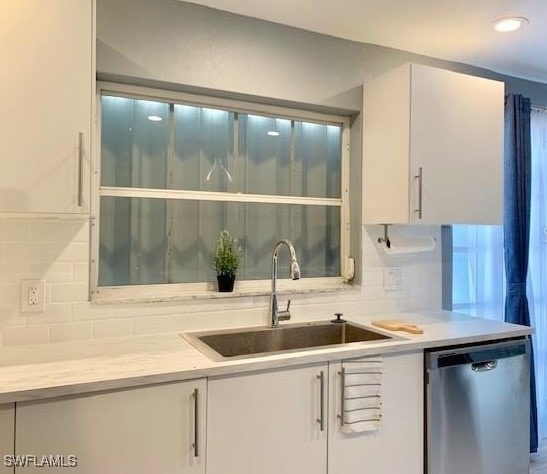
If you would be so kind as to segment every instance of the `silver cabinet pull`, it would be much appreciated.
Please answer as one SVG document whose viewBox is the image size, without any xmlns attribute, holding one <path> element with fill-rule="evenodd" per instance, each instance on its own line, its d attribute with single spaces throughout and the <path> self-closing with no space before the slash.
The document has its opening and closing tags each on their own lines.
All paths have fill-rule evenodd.
<svg viewBox="0 0 547 474">
<path fill-rule="evenodd" d="M 198 426 L 199 418 L 199 392 L 196 387 L 193 392 L 194 406 L 194 432 L 193 434 L 194 438 L 192 446 L 194 449 L 194 456 L 195 458 L 199 457 L 199 424 Z"/>
<path fill-rule="evenodd" d="M 422 207 L 423 175 L 423 168 L 419 166 L 418 172 L 419 173 L 413 177 L 418 180 L 418 209 L 415 209 L 415 211 L 418 215 L 418 219 L 422 219 L 422 211 L 423 207 Z"/>
<path fill-rule="evenodd" d="M 317 377 L 320 381 L 320 416 L 316 421 L 319 423 L 320 427 L 320 431 L 324 431 L 324 373 L 322 370 L 319 375 Z"/>
<path fill-rule="evenodd" d="M 83 132 L 79 132 L 78 141 L 78 206 L 81 207 L 83 206 Z"/>
<path fill-rule="evenodd" d="M 344 421 L 345 401 L 345 369 L 343 366 L 340 371 L 338 373 L 340 376 L 340 401 L 340 415 L 337 416 L 340 418 L 340 426 L 343 427 L 345 423 Z"/>
</svg>

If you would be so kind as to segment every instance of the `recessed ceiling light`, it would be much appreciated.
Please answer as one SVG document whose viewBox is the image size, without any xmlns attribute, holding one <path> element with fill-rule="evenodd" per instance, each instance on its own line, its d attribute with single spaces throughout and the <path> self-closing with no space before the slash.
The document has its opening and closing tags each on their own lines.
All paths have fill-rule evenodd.
<svg viewBox="0 0 547 474">
<path fill-rule="evenodd" d="M 146 118 L 150 121 L 156 122 L 159 122 L 163 120 L 161 116 L 153 115 L 151 115 Z"/>
<path fill-rule="evenodd" d="M 494 29 L 499 32 L 510 32 L 518 30 L 520 27 L 529 23 L 529 19 L 522 17 L 509 17 L 505 18 L 494 21 Z"/>
<path fill-rule="evenodd" d="M 266 133 L 268 136 L 277 137 L 280 135 L 280 132 L 271 130 L 269 131 L 266 132 Z"/>
</svg>

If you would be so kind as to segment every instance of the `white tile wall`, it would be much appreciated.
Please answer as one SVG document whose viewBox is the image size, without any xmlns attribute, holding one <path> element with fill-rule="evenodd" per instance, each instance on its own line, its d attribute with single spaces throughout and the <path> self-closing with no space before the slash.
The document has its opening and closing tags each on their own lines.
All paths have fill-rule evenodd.
<svg viewBox="0 0 547 474">
<path fill-rule="evenodd" d="M 89 229 L 87 223 L 62 220 L 51 221 L 12 219 L 0 219 L 0 317 L 1 345 L 8 345 L 63 342 L 72 340 L 95 339 L 143 334 L 263 324 L 267 322 L 268 297 L 262 296 L 216 300 L 131 304 L 92 304 L 88 302 L 89 254 Z M 387 256 L 376 241 L 383 231 L 380 226 L 365 226 L 363 234 L 362 256 L 363 262 L 361 290 L 292 296 L 291 312 L 294 322 L 326 318 L 330 318 L 334 312 L 343 311 L 349 318 L 353 314 L 368 314 L 431 309 L 439 309 L 441 305 L 441 254 L 439 246 L 434 251 L 419 254 Z M 20 312 L 21 280 L 30 278 L 46 279 L 46 310 L 42 313 L 24 313 Z M 401 290 L 388 292 L 383 290 L 383 270 L 385 266 L 403 267 L 404 276 Z M 415 236 L 434 236 L 440 243 L 440 229 L 428 227 L 411 228 L 395 227 L 392 232 Z"/>
</svg>

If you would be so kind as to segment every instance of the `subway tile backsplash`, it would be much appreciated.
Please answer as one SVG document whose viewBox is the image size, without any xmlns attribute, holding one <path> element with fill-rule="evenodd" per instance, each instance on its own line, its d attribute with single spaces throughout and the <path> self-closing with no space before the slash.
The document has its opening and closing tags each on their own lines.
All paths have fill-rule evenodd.
<svg viewBox="0 0 547 474">
<path fill-rule="evenodd" d="M 268 296 L 252 296 L 229 299 L 213 299 L 158 303 L 126 304 L 96 304 L 88 302 L 89 256 L 89 228 L 87 222 L 63 220 L 16 219 L 0 218 L 0 318 L 1 344 L 5 346 L 62 342 L 192 330 L 267 324 Z M 335 311 L 343 310 L 349 317 L 353 314 L 369 314 L 419 310 L 441 309 L 441 258 L 440 245 L 432 252 L 394 256 L 385 256 L 376 240 L 383 230 L 378 226 L 366 226 L 363 231 L 362 254 L 362 283 L 361 290 L 297 295 L 292 296 L 292 322 L 299 322 L 330 318 Z M 21 283 L 23 279 L 46 279 L 46 310 L 40 313 L 21 313 Z M 401 290 L 386 292 L 383 287 L 383 269 L 387 266 L 395 266 L 404 269 Z M 431 235 L 440 240 L 440 229 L 433 227 L 420 227 L 403 230 L 414 235 Z"/>
</svg>

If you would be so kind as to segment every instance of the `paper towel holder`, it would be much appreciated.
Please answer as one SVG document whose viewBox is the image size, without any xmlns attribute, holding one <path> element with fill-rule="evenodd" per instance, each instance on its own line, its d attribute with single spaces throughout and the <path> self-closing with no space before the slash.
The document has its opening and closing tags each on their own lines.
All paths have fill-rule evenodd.
<svg viewBox="0 0 547 474">
<path fill-rule="evenodd" d="M 385 243 L 385 244 L 388 249 L 391 248 L 391 242 L 389 238 L 388 231 L 388 226 L 392 224 L 381 224 L 384 228 L 384 236 L 382 237 L 378 237 L 377 241 L 379 242 L 377 243 Z"/>
</svg>

